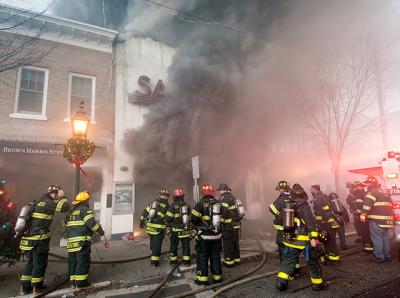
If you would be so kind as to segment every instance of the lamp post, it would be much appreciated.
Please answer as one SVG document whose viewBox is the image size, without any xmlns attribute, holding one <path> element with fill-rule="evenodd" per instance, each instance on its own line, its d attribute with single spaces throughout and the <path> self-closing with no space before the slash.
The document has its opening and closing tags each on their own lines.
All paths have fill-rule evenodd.
<svg viewBox="0 0 400 298">
<path fill-rule="evenodd" d="M 90 118 L 86 113 L 84 107 L 84 102 L 81 102 L 79 106 L 77 111 L 71 119 L 72 125 L 72 138 L 70 138 L 64 146 L 63 156 L 71 163 L 75 165 L 74 184 L 74 195 L 78 194 L 80 189 L 80 177 L 81 165 L 94 153 L 95 145 L 91 141 L 87 139 L 87 132 L 90 122 Z"/>
<path fill-rule="evenodd" d="M 86 140 L 87 138 L 87 132 L 90 121 L 90 120 L 84 109 L 84 102 L 81 102 L 76 113 L 75 114 L 72 118 L 72 122 L 73 138 L 78 139 L 82 139 Z M 75 163 L 74 186 L 74 195 L 78 195 L 80 188 L 80 165 L 81 164 Z"/>
</svg>

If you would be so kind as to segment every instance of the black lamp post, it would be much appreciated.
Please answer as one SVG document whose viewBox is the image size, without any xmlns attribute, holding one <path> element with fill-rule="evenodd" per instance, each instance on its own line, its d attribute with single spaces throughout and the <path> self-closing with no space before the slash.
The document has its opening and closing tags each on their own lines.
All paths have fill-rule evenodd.
<svg viewBox="0 0 400 298">
<path fill-rule="evenodd" d="M 87 139 L 87 131 L 90 123 L 90 119 L 86 113 L 84 109 L 84 102 L 81 102 L 79 106 L 78 110 L 73 117 L 71 117 L 72 126 L 72 130 L 73 136 L 64 144 L 63 157 L 67 159 L 71 163 L 75 166 L 74 185 L 74 195 L 78 194 L 80 189 L 80 175 L 81 167 L 93 153 L 95 149 L 94 143 Z"/>
<path fill-rule="evenodd" d="M 86 140 L 87 138 L 87 133 L 88 127 L 90 123 L 90 119 L 86 113 L 84 107 L 84 102 L 81 102 L 76 113 L 75 114 L 72 118 L 72 122 L 73 138 L 75 139 L 79 139 Z M 78 194 L 80 190 L 80 172 L 81 168 L 79 163 L 75 162 L 74 188 L 74 195 Z"/>
</svg>

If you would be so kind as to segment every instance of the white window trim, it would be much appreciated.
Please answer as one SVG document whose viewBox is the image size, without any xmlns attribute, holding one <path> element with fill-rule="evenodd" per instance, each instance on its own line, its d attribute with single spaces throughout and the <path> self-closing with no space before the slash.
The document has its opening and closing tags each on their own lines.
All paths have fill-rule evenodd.
<svg viewBox="0 0 400 298">
<path fill-rule="evenodd" d="M 9 115 L 10 118 L 22 119 L 39 120 L 47 120 L 46 114 L 47 104 L 48 82 L 49 74 L 49 70 L 44 68 L 37 67 L 31 66 L 23 66 L 18 69 L 17 79 L 17 83 L 16 87 L 14 107 L 14 112 L 10 114 Z M 39 71 L 43 71 L 45 73 L 43 91 L 42 110 L 42 114 L 40 115 L 31 114 L 25 113 L 21 113 L 17 112 L 18 110 L 18 106 L 20 89 L 21 71 L 23 69 L 30 69 Z"/>
<path fill-rule="evenodd" d="M 71 120 L 71 98 L 72 78 L 73 76 L 92 79 L 92 92 L 91 96 L 92 96 L 91 104 L 91 108 L 90 123 L 92 124 L 96 124 L 95 117 L 95 103 L 96 95 L 95 97 L 96 91 L 96 78 L 95 76 L 85 75 L 77 73 L 71 73 L 70 71 L 69 75 L 68 92 L 67 107 L 67 111 L 66 118 L 63 120 L 66 122 L 70 122 Z"/>
</svg>

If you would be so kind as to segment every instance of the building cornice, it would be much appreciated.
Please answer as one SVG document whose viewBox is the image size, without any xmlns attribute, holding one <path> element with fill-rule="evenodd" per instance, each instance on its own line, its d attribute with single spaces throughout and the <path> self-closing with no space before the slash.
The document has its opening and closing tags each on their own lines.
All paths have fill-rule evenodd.
<svg viewBox="0 0 400 298">
<path fill-rule="evenodd" d="M 119 32 L 92 25 L 70 20 L 63 18 L 43 14 L 39 15 L 35 12 L 23 10 L 7 5 L 0 5 L 0 29 L 14 26 L 16 24 L 22 24 L 14 28 L 3 30 L 4 31 L 16 34 L 33 37 L 39 35 L 40 39 L 61 43 L 111 53 L 112 51 L 112 44 Z"/>
</svg>

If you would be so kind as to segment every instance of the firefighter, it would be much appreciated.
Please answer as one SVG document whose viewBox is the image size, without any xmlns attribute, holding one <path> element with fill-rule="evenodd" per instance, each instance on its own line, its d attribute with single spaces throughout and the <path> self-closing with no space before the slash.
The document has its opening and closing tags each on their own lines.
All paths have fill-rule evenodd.
<svg viewBox="0 0 400 298">
<path fill-rule="evenodd" d="M 310 272 L 312 286 L 312 290 L 317 291 L 327 290 L 330 287 L 323 281 L 321 268 L 319 262 L 319 256 L 317 252 L 318 248 L 318 234 L 315 220 L 310 207 L 307 202 L 308 197 L 304 190 L 299 184 L 294 184 L 289 201 L 285 201 L 285 206 L 281 211 L 283 220 L 282 224 L 284 228 L 283 233 L 283 242 L 284 246 L 283 253 L 283 260 L 277 278 L 277 288 L 281 291 L 287 290 L 290 277 L 295 273 L 295 266 L 302 251 L 305 250 L 305 260 Z"/>
<path fill-rule="evenodd" d="M 160 263 L 161 248 L 165 234 L 166 224 L 165 220 L 166 218 L 166 214 L 169 208 L 168 198 L 170 197 L 170 193 L 166 188 L 162 188 L 159 193 L 159 197 L 150 203 L 144 210 L 141 217 L 140 222 L 140 228 L 144 228 L 146 223 L 146 231 L 149 235 L 150 239 L 151 259 L 151 264 L 153 268 L 158 267 Z"/>
<path fill-rule="evenodd" d="M 226 183 L 221 183 L 217 189 L 220 195 L 222 212 L 222 217 L 225 219 L 222 225 L 223 233 L 222 237 L 223 241 L 224 259 L 223 264 L 228 267 L 232 267 L 240 264 L 240 249 L 239 242 L 241 223 L 245 216 L 243 206 L 241 206 L 241 202 L 233 196 L 229 187 Z"/>
<path fill-rule="evenodd" d="M 348 195 L 346 199 L 346 202 L 349 207 L 351 215 L 352 214 L 353 214 L 354 226 L 358 236 L 355 240 L 356 243 L 362 243 L 362 238 L 360 228 L 359 213 L 361 209 L 362 208 L 358 208 L 357 204 L 361 204 L 362 205 L 364 195 L 362 195 L 362 197 L 358 199 L 356 197 L 356 188 L 355 183 L 360 181 L 357 181 L 353 182 L 348 182 L 346 183 L 346 187 L 349 191 Z"/>
<path fill-rule="evenodd" d="M 39 293 L 44 290 L 44 277 L 47 266 L 50 237 L 50 233 L 49 229 L 51 225 L 53 216 L 55 212 L 62 213 L 66 212 L 71 208 L 63 191 L 56 185 L 50 185 L 47 189 L 47 193 L 43 195 L 40 199 L 36 200 L 31 203 L 31 215 L 29 221 L 29 225 L 22 237 L 20 243 L 20 248 L 27 257 L 27 263 L 21 277 L 21 294 L 24 295 L 31 293 Z"/>
<path fill-rule="evenodd" d="M 210 266 L 213 282 L 218 283 L 222 281 L 222 273 L 220 252 L 221 250 L 221 239 L 222 235 L 221 226 L 221 222 L 223 219 L 221 216 L 221 206 L 214 196 L 215 192 L 212 186 L 206 184 L 201 186 L 201 199 L 195 206 L 192 211 L 191 222 L 197 231 L 196 240 L 197 263 L 196 276 L 196 283 L 200 285 L 208 285 L 208 264 L 210 260 Z"/>
<path fill-rule="evenodd" d="M 348 212 L 346 208 L 342 203 L 337 194 L 337 193 L 332 192 L 328 197 L 330 203 L 330 207 L 332 210 L 336 220 L 338 222 L 340 227 L 337 229 L 337 233 L 340 241 L 340 245 L 342 250 L 347 250 L 348 248 L 347 243 L 346 245 L 345 229 L 345 225 L 350 222 L 350 220 Z"/>
<path fill-rule="evenodd" d="M 189 205 L 184 201 L 184 191 L 179 188 L 173 191 L 173 201 L 168 210 L 166 214 L 166 222 L 171 226 L 172 230 L 170 240 L 170 262 L 171 266 L 175 266 L 178 264 L 177 251 L 179 242 L 180 240 L 182 244 L 183 256 L 183 264 L 187 267 L 189 267 L 191 263 L 190 254 L 190 242 L 191 238 L 190 219 L 190 215 L 191 209 Z"/>
<path fill-rule="evenodd" d="M 280 211 L 284 208 L 285 204 L 290 201 L 290 184 L 286 181 L 283 180 L 278 182 L 278 184 L 275 189 L 280 193 L 273 203 L 270 204 L 269 209 L 271 213 L 275 216 L 273 223 L 273 225 L 276 230 L 276 243 L 278 247 L 279 258 L 281 263 L 283 262 L 282 253 L 282 249 L 284 248 L 283 241 L 283 219 Z M 299 263 L 298 266 L 299 268 Z"/>
<path fill-rule="evenodd" d="M 365 184 L 359 181 L 354 181 L 351 185 L 351 192 L 348 198 L 347 197 L 347 202 L 353 211 L 354 221 L 355 228 L 357 232 L 361 237 L 363 245 L 363 249 L 362 253 L 367 254 L 373 254 L 373 247 L 370 235 L 368 223 L 360 221 L 360 216 L 362 209 L 366 193 L 365 190 Z"/>
<path fill-rule="evenodd" d="M 387 261 L 391 261 L 390 245 L 389 238 L 389 229 L 394 228 L 394 219 L 392 213 L 392 207 L 390 198 L 380 189 L 380 185 L 375 177 L 368 177 L 365 182 L 367 185 L 367 193 L 365 197 L 360 217 L 360 221 L 364 222 L 368 221 L 371 239 L 372 239 L 374 249 L 374 253 L 377 263 L 382 263 Z"/>
<path fill-rule="evenodd" d="M 92 237 L 93 233 L 97 233 L 101 236 L 104 236 L 104 232 L 100 224 L 96 222 L 93 212 L 89 207 L 88 201 L 91 197 L 88 191 L 84 191 L 76 195 L 75 199 L 72 203 L 73 207 L 67 215 L 65 221 L 67 241 L 69 272 L 70 280 L 73 286 L 79 289 L 85 288 L 89 286 L 88 277 L 91 259 L 90 258 Z"/>
<path fill-rule="evenodd" d="M 313 197 L 313 205 L 314 213 L 317 224 L 319 231 L 326 231 L 328 238 L 327 248 L 326 246 L 328 264 L 335 265 L 340 265 L 340 257 L 338 254 L 336 242 L 336 233 L 340 226 L 335 219 L 334 215 L 330 206 L 330 203 L 328 198 L 325 194 L 321 192 L 319 185 L 311 185 L 310 191 Z"/>
</svg>

